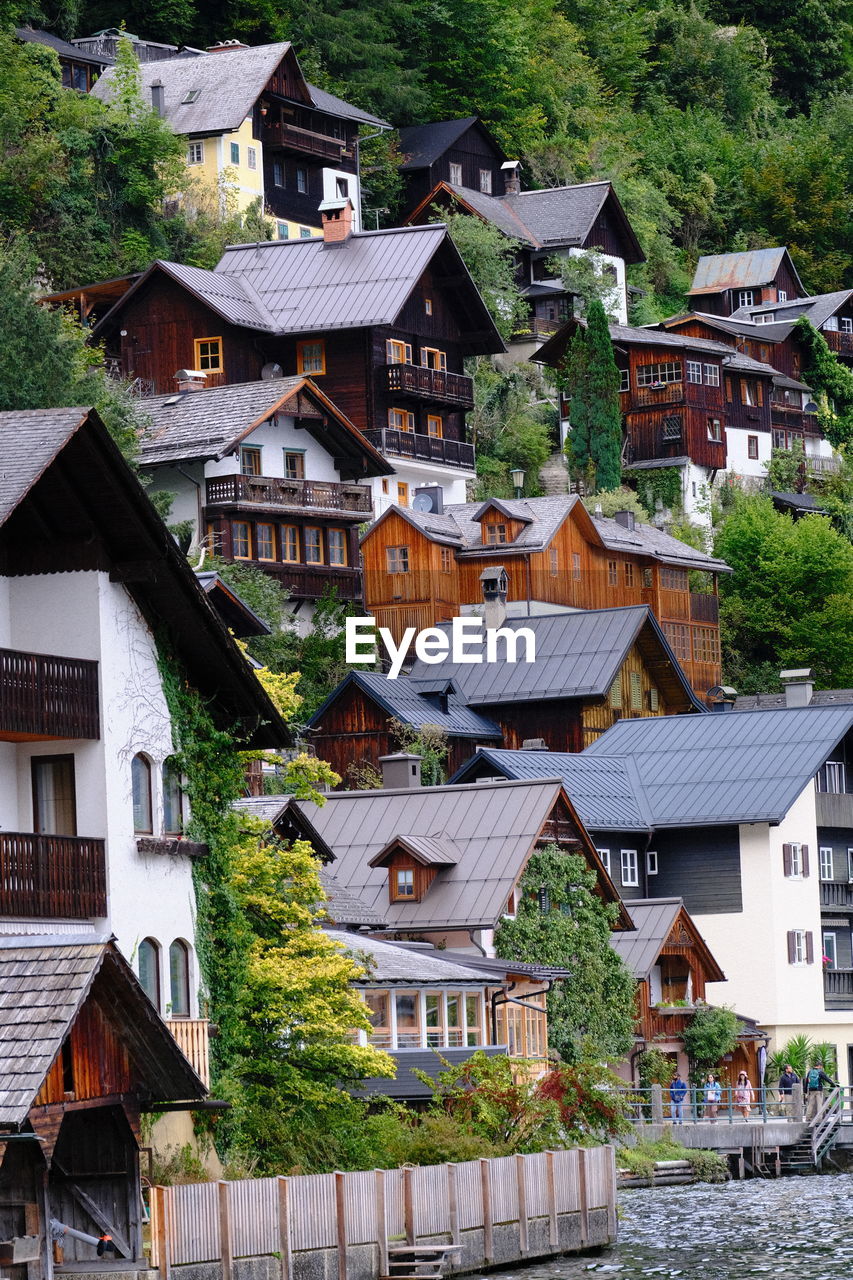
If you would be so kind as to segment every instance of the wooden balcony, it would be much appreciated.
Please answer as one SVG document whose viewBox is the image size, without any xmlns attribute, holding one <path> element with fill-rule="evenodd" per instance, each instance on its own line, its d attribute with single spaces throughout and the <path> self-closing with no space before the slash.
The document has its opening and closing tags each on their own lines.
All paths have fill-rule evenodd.
<svg viewBox="0 0 853 1280">
<path fill-rule="evenodd" d="M 853 794 L 849 793 L 827 792 L 818 791 L 815 797 L 817 826 L 822 827 L 853 827 Z"/>
<path fill-rule="evenodd" d="M 345 139 L 337 139 L 284 122 L 261 123 L 261 140 L 264 146 L 333 160 L 338 165 L 347 145 Z"/>
<path fill-rule="evenodd" d="M 663 406 L 673 404 L 683 404 L 685 400 L 684 383 L 677 382 L 666 384 L 660 387 L 634 387 L 628 392 L 621 393 L 621 405 L 623 413 L 632 411 L 638 408 Z"/>
<path fill-rule="evenodd" d="M 719 600 L 717 596 L 710 593 L 690 592 L 690 621 L 716 625 L 719 621 Z"/>
<path fill-rule="evenodd" d="M 426 400 L 454 404 L 468 409 L 474 406 L 473 380 L 465 375 L 408 364 L 392 364 L 385 367 L 388 392 L 398 396 L 408 396 Z"/>
<path fill-rule="evenodd" d="M 820 886 L 820 902 L 822 907 L 853 909 L 853 883 L 828 881 L 821 881 Z"/>
<path fill-rule="evenodd" d="M 166 1025 L 186 1058 L 203 1083 L 209 1088 L 210 1082 L 209 1055 L 209 1023 L 207 1019 L 174 1018 L 166 1020 Z"/>
<path fill-rule="evenodd" d="M 0 917 L 31 918 L 84 919 L 107 916 L 105 845 L 103 839 L 1 831 L 0 836 Z"/>
<path fill-rule="evenodd" d="M 816 414 L 805 412 L 802 408 L 779 402 L 771 402 L 771 427 L 793 431 L 801 431 L 807 434 L 816 435 L 820 434 L 820 428 Z"/>
<path fill-rule="evenodd" d="M 8 741 L 28 741 L 44 739 L 96 739 L 100 738 L 98 691 L 98 662 L 2 649 L 0 653 L 0 739 Z"/>
<path fill-rule="evenodd" d="M 853 358 L 853 333 L 841 332 L 841 331 L 822 329 L 821 333 L 827 344 L 832 351 L 840 355 Z"/>
<path fill-rule="evenodd" d="M 833 969 L 825 968 L 823 973 L 825 1006 L 828 1009 L 853 1009 L 853 969 Z"/>
<path fill-rule="evenodd" d="M 431 462 L 462 468 L 473 471 L 475 466 L 475 447 L 464 442 L 389 428 L 364 430 L 363 434 L 384 455 Z"/>
<path fill-rule="evenodd" d="M 370 486 L 313 480 L 301 480 L 238 474 L 209 478 L 206 482 L 206 505 L 261 506 L 279 510 L 349 512 L 359 516 L 372 515 L 372 496 Z"/>
<path fill-rule="evenodd" d="M 841 470 L 842 461 L 840 457 L 834 456 L 830 457 L 812 456 L 806 455 L 805 460 L 805 464 L 806 472 L 815 475 L 834 474 Z"/>
<path fill-rule="evenodd" d="M 340 600 L 353 601 L 362 599 L 362 577 L 360 569 L 342 566 L 307 565 L 277 561 L 241 561 L 240 564 L 249 564 L 276 578 L 287 589 L 292 599 L 319 599 L 328 587 L 334 587 Z"/>
</svg>

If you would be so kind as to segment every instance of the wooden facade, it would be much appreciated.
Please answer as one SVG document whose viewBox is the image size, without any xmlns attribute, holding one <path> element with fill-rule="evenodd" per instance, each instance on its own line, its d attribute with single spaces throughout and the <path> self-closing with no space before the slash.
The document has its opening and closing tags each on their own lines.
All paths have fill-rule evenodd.
<svg viewBox="0 0 853 1280">
<path fill-rule="evenodd" d="M 720 316 L 731 316 L 740 306 L 747 305 L 757 307 L 796 299 L 802 296 L 802 287 L 789 256 L 785 251 L 771 277 L 759 284 L 744 285 L 735 279 L 719 282 L 724 286 L 713 292 L 702 292 L 690 295 L 695 306 L 701 311 Z"/>
<path fill-rule="evenodd" d="M 694 690 L 701 695 L 721 679 L 716 575 L 708 574 L 708 593 L 691 590 L 687 570 L 660 564 L 648 552 L 606 548 L 595 532 L 595 522 L 580 504 L 575 504 L 546 547 L 528 552 L 503 544 L 476 554 L 437 541 L 394 508 L 370 529 L 362 541 L 366 609 L 399 640 L 408 626 L 421 630 L 458 615 L 460 606 L 481 601 L 480 575 L 485 568 L 502 565 L 508 576 L 508 601 L 541 601 L 585 610 L 648 603 L 661 625 Z M 389 548 L 407 548 L 407 571 L 391 571 L 401 561 L 389 559 Z"/>
<path fill-rule="evenodd" d="M 404 208 L 408 214 L 424 201 L 440 182 L 457 185 L 497 196 L 504 195 L 504 173 L 500 167 L 506 159 L 505 154 L 480 121 L 474 118 L 467 128 L 455 137 L 448 147 L 430 159 L 431 163 L 414 167 L 405 159 L 401 172 L 405 186 Z M 406 157 L 407 135 L 423 136 L 425 129 L 401 130 L 401 149 Z"/>
</svg>

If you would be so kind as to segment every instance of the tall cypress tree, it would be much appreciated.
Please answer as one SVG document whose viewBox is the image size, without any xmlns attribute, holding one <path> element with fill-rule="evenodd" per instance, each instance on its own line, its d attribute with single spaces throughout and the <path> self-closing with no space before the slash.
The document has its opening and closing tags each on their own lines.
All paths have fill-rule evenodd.
<svg viewBox="0 0 853 1280">
<path fill-rule="evenodd" d="M 592 300 L 588 307 L 585 327 L 578 327 L 572 339 L 561 382 L 570 400 L 571 432 L 566 443 L 566 452 L 576 471 L 591 473 L 597 490 L 612 490 L 619 486 L 621 478 L 621 414 L 619 398 L 619 373 L 615 362 L 606 313 L 600 300 Z"/>
</svg>

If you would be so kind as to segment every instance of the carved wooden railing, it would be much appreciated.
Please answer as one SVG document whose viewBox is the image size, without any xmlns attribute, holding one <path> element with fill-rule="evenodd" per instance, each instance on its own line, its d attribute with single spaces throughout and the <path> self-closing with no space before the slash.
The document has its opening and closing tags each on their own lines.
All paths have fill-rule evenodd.
<svg viewBox="0 0 853 1280">
<path fill-rule="evenodd" d="M 390 393 L 413 395 L 427 399 L 450 402 L 472 407 L 474 403 L 473 379 L 465 375 L 426 367 L 406 364 L 393 364 L 386 367 L 387 386 Z"/>
<path fill-rule="evenodd" d="M 473 470 L 475 463 L 475 451 L 473 446 L 465 442 L 388 428 L 365 430 L 363 434 L 382 453 L 419 460 L 436 462 Z"/>
<path fill-rule="evenodd" d="M 166 1025 L 186 1058 L 204 1084 L 209 1087 L 210 1082 L 209 1059 L 209 1024 L 208 1019 L 171 1018 L 166 1020 Z"/>
<path fill-rule="evenodd" d="M 98 691 L 98 663 L 94 661 L 0 649 L 0 736 L 7 733 L 29 737 L 96 739 L 100 738 Z"/>
<path fill-rule="evenodd" d="M 1 831 L 0 836 L 0 913 L 1 917 L 79 919 L 107 916 L 105 844 L 103 839 L 72 836 L 46 835 Z"/>
<path fill-rule="evenodd" d="M 369 486 L 316 480 L 304 480 L 237 474 L 209 478 L 206 482 L 206 501 L 209 506 L 228 503 L 286 507 L 294 509 L 347 511 L 368 515 L 372 514 L 372 496 Z"/>
</svg>

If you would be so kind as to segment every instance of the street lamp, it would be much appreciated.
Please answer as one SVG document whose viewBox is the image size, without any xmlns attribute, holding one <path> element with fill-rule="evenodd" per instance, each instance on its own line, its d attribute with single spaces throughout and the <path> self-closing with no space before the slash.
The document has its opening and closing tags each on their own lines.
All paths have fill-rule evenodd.
<svg viewBox="0 0 853 1280">
<path fill-rule="evenodd" d="M 514 486 L 516 499 L 521 499 L 523 492 L 523 487 L 526 471 L 520 468 L 515 468 L 511 470 L 511 478 Z"/>
</svg>

